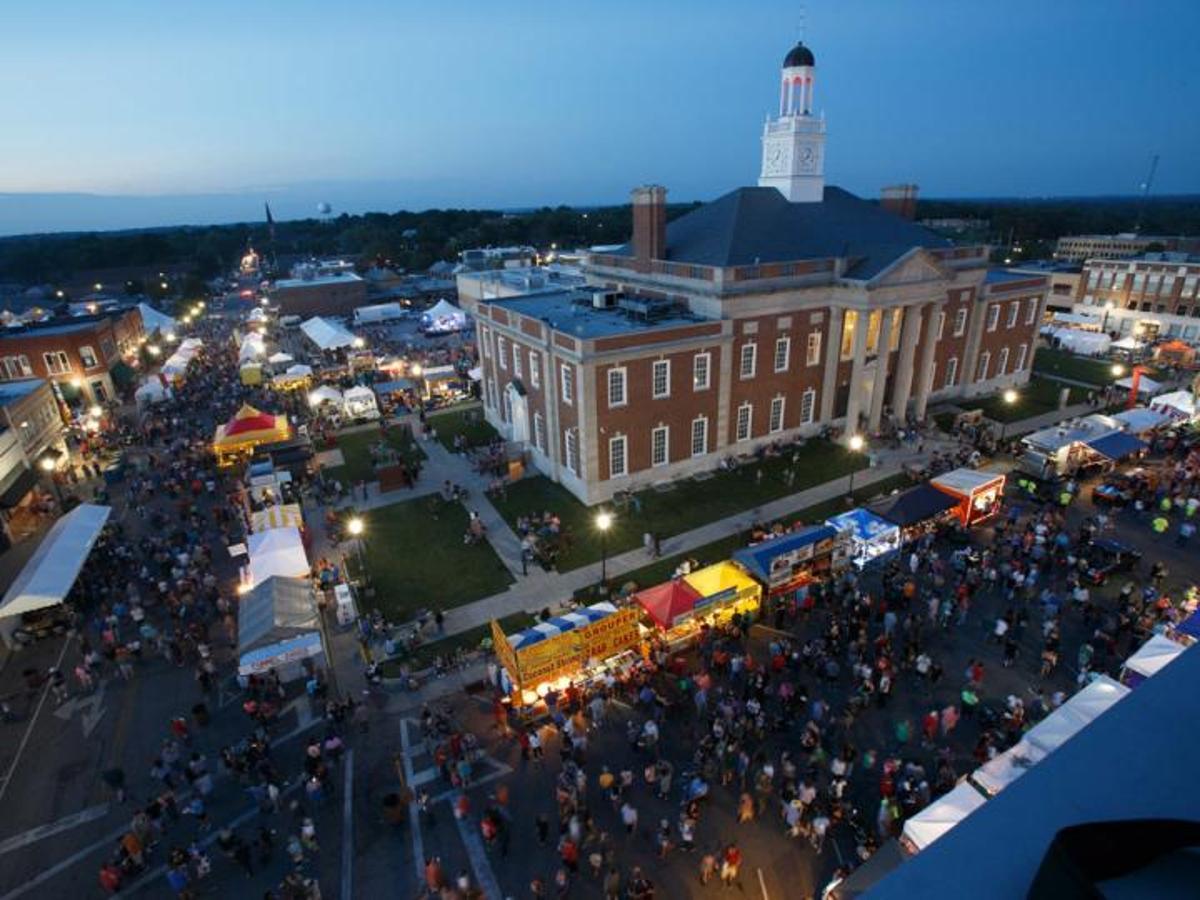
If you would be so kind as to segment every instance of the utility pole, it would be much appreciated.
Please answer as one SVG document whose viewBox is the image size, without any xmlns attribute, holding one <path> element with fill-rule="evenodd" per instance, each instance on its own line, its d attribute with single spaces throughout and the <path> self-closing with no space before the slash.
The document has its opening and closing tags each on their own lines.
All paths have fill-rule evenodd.
<svg viewBox="0 0 1200 900">
<path fill-rule="evenodd" d="M 1137 218 L 1134 229 L 1134 234 L 1140 234 L 1143 224 L 1145 209 L 1156 172 L 1159 161 L 1159 154 L 1154 154 L 1146 180 L 1141 184 L 1141 195 L 1138 208 Z"/>
</svg>

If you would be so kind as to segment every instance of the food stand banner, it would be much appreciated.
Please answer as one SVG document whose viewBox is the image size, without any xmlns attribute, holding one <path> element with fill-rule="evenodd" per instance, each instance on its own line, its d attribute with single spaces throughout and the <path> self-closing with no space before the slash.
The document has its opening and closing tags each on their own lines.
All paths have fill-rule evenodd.
<svg viewBox="0 0 1200 900">
<path fill-rule="evenodd" d="M 722 562 L 696 571 L 685 576 L 684 580 L 702 596 L 696 603 L 696 611 L 701 614 L 711 611 L 708 607 L 715 609 L 745 602 L 757 605 L 760 599 L 762 590 L 761 586 L 733 562 Z"/>
<path fill-rule="evenodd" d="M 866 509 L 857 508 L 827 520 L 828 524 L 841 531 L 849 532 L 853 547 L 852 554 L 855 564 L 861 567 L 866 563 L 898 548 L 900 541 L 900 527 L 882 518 Z"/>
<path fill-rule="evenodd" d="M 612 603 L 600 603 L 553 618 L 506 638 L 494 622 L 493 634 L 498 656 L 514 682 L 523 688 L 580 670 L 591 659 L 603 660 L 634 646 L 638 642 L 637 613 L 633 608 L 618 610 Z"/>
<path fill-rule="evenodd" d="M 839 537 L 839 531 L 828 525 L 816 525 L 736 551 L 732 559 L 772 591 L 785 589 L 797 579 L 798 569 L 807 569 L 809 564 L 814 560 L 831 554 Z"/>
<path fill-rule="evenodd" d="M 998 510 L 1002 498 L 1005 481 L 1005 475 L 964 468 L 960 468 L 934 478 L 929 483 L 939 490 L 959 499 L 958 516 L 963 526 L 969 526 L 989 516 Z"/>
</svg>

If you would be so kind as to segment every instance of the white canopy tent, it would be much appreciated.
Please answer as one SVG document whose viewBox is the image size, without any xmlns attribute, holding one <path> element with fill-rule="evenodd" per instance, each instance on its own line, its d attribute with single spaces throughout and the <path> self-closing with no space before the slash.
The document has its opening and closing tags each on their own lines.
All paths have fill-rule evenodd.
<svg viewBox="0 0 1200 900">
<path fill-rule="evenodd" d="M 1186 648 L 1182 645 L 1162 635 L 1155 634 L 1139 650 L 1126 660 L 1124 667 L 1126 673 L 1132 673 L 1144 679 L 1154 675 L 1180 655 Z"/>
<path fill-rule="evenodd" d="M 140 409 L 165 401 L 171 394 L 158 377 L 150 377 L 137 388 L 134 395 L 135 402 Z"/>
<path fill-rule="evenodd" d="M 1112 343 L 1112 349 L 1135 351 L 1143 348 L 1146 346 L 1145 342 L 1139 340 L 1131 335 L 1129 335 Z"/>
<path fill-rule="evenodd" d="M 255 307 L 248 313 L 246 318 L 249 323 L 264 323 L 268 321 L 269 315 L 267 311 L 261 307 Z"/>
<path fill-rule="evenodd" d="M 302 323 L 300 327 L 304 334 L 322 351 L 334 350 L 353 346 L 355 339 L 354 335 L 342 326 L 336 323 L 321 317 L 314 317 Z"/>
<path fill-rule="evenodd" d="M 294 357 L 286 352 L 278 351 L 267 358 L 267 362 L 271 364 L 276 365 L 287 363 L 294 362 Z"/>
<path fill-rule="evenodd" d="M 1099 676 L 1026 733 L 1023 740 L 1049 754 L 1058 748 L 1115 703 L 1129 694 L 1130 689 L 1106 676 Z"/>
<path fill-rule="evenodd" d="M 1081 355 L 1096 356 L 1104 354 L 1110 349 L 1111 340 L 1106 334 L 1084 331 L 1077 329 L 1056 329 L 1053 334 L 1053 338 L 1057 340 L 1062 348 Z"/>
<path fill-rule="evenodd" d="M 328 385 L 322 385 L 309 392 L 308 397 L 309 405 L 314 408 L 324 403 L 330 403 L 341 404 L 343 400 L 343 395 L 340 391 L 333 387 Z"/>
<path fill-rule="evenodd" d="M 310 366 L 303 364 L 297 364 L 288 367 L 284 374 L 289 378 L 298 379 L 312 376 L 313 370 Z"/>
<path fill-rule="evenodd" d="M 1194 395 L 1189 391 L 1184 390 L 1159 395 L 1152 400 L 1151 408 L 1160 410 L 1176 419 L 1190 420 L 1196 417 L 1197 409 Z"/>
<path fill-rule="evenodd" d="M 1022 776 L 1027 770 L 1049 755 L 1038 746 L 1021 739 L 1015 745 L 978 768 L 969 777 L 971 782 L 990 797 L 995 795 Z"/>
<path fill-rule="evenodd" d="M 241 363 L 257 359 L 265 354 L 266 350 L 265 341 L 262 335 L 256 332 L 251 332 L 243 338 L 239 347 L 239 354 L 238 361 Z"/>
<path fill-rule="evenodd" d="M 280 527 L 252 534 L 247 539 L 249 562 L 246 583 L 247 589 L 252 590 L 268 578 L 278 575 L 290 578 L 307 577 L 311 571 L 299 528 L 295 527 Z"/>
<path fill-rule="evenodd" d="M 164 336 L 170 332 L 175 332 L 177 325 L 175 319 L 145 303 L 138 303 L 138 309 L 142 318 L 144 333 L 148 335 L 156 331 L 160 332 Z"/>
<path fill-rule="evenodd" d="M 49 529 L 39 545 L 7 591 L 0 605 L 0 619 L 63 603 L 110 515 L 111 507 L 89 504 L 81 504 L 63 516 Z"/>
<path fill-rule="evenodd" d="M 354 310 L 354 323 L 357 325 L 378 323 L 400 318 L 404 315 L 403 310 L 399 303 L 391 302 L 359 307 Z"/>
<path fill-rule="evenodd" d="M 965 781 L 909 819 L 903 827 L 903 837 L 918 851 L 923 850 L 985 803 L 985 799 L 975 787 Z"/>
<path fill-rule="evenodd" d="M 346 415 L 351 418 L 378 418 L 380 414 L 376 396 L 374 390 L 369 387 L 361 386 L 356 386 L 347 390 L 343 396 L 344 410 Z"/>
<path fill-rule="evenodd" d="M 1138 395 L 1153 396 L 1161 391 L 1163 386 L 1162 384 L 1143 375 L 1138 382 Z M 1122 389 L 1129 390 L 1133 388 L 1133 379 L 1130 375 L 1114 382 L 1114 386 Z"/>
<path fill-rule="evenodd" d="M 422 314 L 422 329 L 428 333 L 445 333 L 463 330 L 467 324 L 467 316 L 463 310 L 441 298 L 438 303 Z"/>
<path fill-rule="evenodd" d="M 1136 435 L 1141 435 L 1153 430 L 1170 422 L 1170 416 L 1163 412 L 1143 407 L 1139 407 L 1116 414 L 1112 417 L 1120 422 L 1126 432 Z"/>
</svg>

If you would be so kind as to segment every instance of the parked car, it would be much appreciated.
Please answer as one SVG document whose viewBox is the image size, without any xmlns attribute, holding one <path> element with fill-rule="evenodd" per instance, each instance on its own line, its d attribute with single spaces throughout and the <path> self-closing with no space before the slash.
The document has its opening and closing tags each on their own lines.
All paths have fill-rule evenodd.
<svg viewBox="0 0 1200 900">
<path fill-rule="evenodd" d="M 1093 489 L 1092 496 L 1093 502 L 1099 505 L 1122 506 L 1132 501 L 1136 495 L 1144 489 L 1151 486 L 1151 476 L 1144 469 L 1138 468 L 1126 473 L 1117 474 L 1110 477 Z"/>
<path fill-rule="evenodd" d="M 13 639 L 21 644 L 28 644 L 47 637 L 65 634 L 72 626 L 70 613 L 65 607 L 58 605 L 22 613 L 21 623 L 13 632 Z"/>
<path fill-rule="evenodd" d="M 1114 540 L 1105 539 L 1091 542 L 1084 554 L 1087 565 L 1086 576 L 1094 585 L 1102 585 L 1115 573 L 1134 570 L 1142 558 L 1141 552 L 1127 545 Z"/>
</svg>

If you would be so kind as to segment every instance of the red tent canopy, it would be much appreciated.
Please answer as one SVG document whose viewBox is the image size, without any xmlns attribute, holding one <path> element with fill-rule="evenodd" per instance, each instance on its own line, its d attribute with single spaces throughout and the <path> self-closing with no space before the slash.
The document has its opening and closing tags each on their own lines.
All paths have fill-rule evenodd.
<svg viewBox="0 0 1200 900">
<path fill-rule="evenodd" d="M 265 431 L 273 430 L 276 426 L 276 416 L 271 414 L 262 412 L 245 403 L 238 412 L 226 425 L 225 436 L 228 437 L 250 432 Z"/>
<path fill-rule="evenodd" d="M 632 597 L 661 628 L 668 629 L 674 626 L 679 620 L 687 618 L 694 610 L 696 603 L 703 598 L 693 587 L 681 580 L 664 583 L 636 593 Z"/>
</svg>

